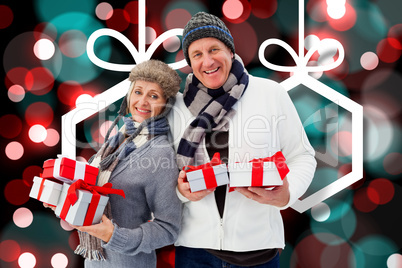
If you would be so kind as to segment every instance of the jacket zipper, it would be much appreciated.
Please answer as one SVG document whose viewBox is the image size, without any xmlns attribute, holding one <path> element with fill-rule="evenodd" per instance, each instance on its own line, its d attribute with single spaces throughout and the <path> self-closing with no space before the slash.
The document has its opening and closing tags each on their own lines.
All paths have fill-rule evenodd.
<svg viewBox="0 0 402 268">
<path fill-rule="evenodd" d="M 224 249 L 223 248 L 223 237 L 224 239 L 223 235 L 224 237 L 223 222 L 223 218 L 221 218 L 220 221 L 220 250 Z"/>
<path fill-rule="evenodd" d="M 225 204 L 223 213 L 222 217 L 220 217 L 219 212 L 217 205 L 214 207 L 216 207 L 216 211 L 218 216 L 220 220 L 219 227 L 219 237 L 220 243 L 219 241 L 220 246 L 220 250 L 224 249 L 223 248 L 224 228 L 223 230 L 223 218 L 225 214 L 228 191 L 228 187 L 226 190 L 225 199 Z M 202 141 L 202 145 L 204 152 L 204 154 L 208 156 L 208 152 L 205 145 L 205 137 Z M 228 149 L 229 151 L 229 148 Z"/>
</svg>

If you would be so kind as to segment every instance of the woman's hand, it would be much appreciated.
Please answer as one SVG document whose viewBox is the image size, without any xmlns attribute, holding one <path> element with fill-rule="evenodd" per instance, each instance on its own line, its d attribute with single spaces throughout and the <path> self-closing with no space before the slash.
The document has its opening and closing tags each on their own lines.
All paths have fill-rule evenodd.
<svg viewBox="0 0 402 268">
<path fill-rule="evenodd" d="M 89 234 L 102 240 L 107 243 L 110 239 L 112 235 L 114 230 L 114 226 L 110 219 L 108 219 L 104 214 L 102 217 L 102 221 L 98 224 L 96 224 L 88 226 L 80 226 L 70 225 L 74 228 L 82 232 L 85 232 Z"/>
<path fill-rule="evenodd" d="M 178 189 L 181 194 L 185 197 L 191 201 L 198 201 L 202 199 L 209 194 L 215 191 L 215 189 L 216 188 L 203 190 L 192 193 L 190 190 L 190 186 L 189 182 L 186 182 L 186 172 L 182 170 L 179 174 L 178 181 Z"/>
<path fill-rule="evenodd" d="M 286 176 L 283 181 L 283 185 L 276 186 L 271 190 L 267 190 L 261 187 L 236 187 L 235 190 L 239 192 L 248 198 L 263 204 L 267 204 L 279 207 L 282 207 L 288 204 L 290 198 L 289 185 Z"/>
<path fill-rule="evenodd" d="M 45 203 L 43 203 L 43 205 L 45 208 L 49 208 L 53 210 L 54 212 L 56 208 L 56 207 L 52 205 Z"/>
</svg>

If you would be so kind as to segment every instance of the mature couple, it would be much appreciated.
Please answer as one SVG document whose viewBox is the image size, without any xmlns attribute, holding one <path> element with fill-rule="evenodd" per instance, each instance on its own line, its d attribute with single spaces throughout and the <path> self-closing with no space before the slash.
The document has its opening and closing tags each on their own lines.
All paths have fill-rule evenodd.
<svg viewBox="0 0 402 268">
<path fill-rule="evenodd" d="M 111 181 L 115 188 L 125 189 L 126 199 L 113 194 L 100 224 L 79 228 L 80 244 L 76 251 L 86 258 L 85 267 L 156 267 L 155 249 L 174 243 L 176 247 L 175 259 L 176 267 L 279 267 L 279 249 L 284 247 L 284 229 L 280 211 L 288 207 L 305 192 L 313 177 L 316 165 L 313 150 L 309 143 L 295 108 L 286 91 L 277 83 L 248 74 L 239 56 L 235 54 L 234 42 L 230 32 L 223 22 L 214 15 L 201 12 L 193 16 L 184 29 L 182 44 L 185 57 L 193 71 L 187 77 L 183 94 L 179 93 L 180 79 L 177 73 L 163 62 L 151 60 L 138 64 L 130 73 L 131 86 L 123 102 L 114 126 L 122 117 L 125 123 L 116 136 L 108 138 L 91 162 L 100 167 L 99 186 Z M 237 188 L 229 193 L 227 186 L 192 193 L 184 171 L 178 172 L 185 165 L 197 165 L 209 162 L 214 152 L 219 152 L 223 160 L 227 162 L 271 156 L 278 151 L 282 151 L 290 170 L 282 185 L 271 190 L 255 187 Z M 133 165 L 129 162 L 152 157 L 151 166 Z M 177 165 L 157 166 L 161 159 L 177 159 Z M 268 127 L 279 117 L 284 118 L 277 123 L 274 131 Z M 173 149 L 168 136 L 175 142 Z"/>
</svg>

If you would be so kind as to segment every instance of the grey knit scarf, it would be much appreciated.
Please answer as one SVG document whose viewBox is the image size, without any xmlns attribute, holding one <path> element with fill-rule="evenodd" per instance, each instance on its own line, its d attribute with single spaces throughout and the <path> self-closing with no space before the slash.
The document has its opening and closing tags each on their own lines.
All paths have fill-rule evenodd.
<svg viewBox="0 0 402 268">
<path fill-rule="evenodd" d="M 189 124 L 180 141 L 177 152 L 177 161 L 179 168 L 189 165 L 195 164 L 194 161 L 195 155 L 205 157 L 197 164 L 202 164 L 206 162 L 205 155 L 203 152 L 198 153 L 200 143 L 205 135 L 205 131 L 217 130 L 218 131 L 227 131 L 228 127 L 229 119 L 232 118 L 235 112 L 232 108 L 235 103 L 241 98 L 248 85 L 249 77 L 239 56 L 235 55 L 229 75 L 228 79 L 223 86 L 217 89 L 207 89 L 192 73 L 187 76 L 185 88 L 183 94 L 185 104 L 193 115 L 197 117 Z"/>
<path fill-rule="evenodd" d="M 136 149 L 142 146 L 149 140 L 158 135 L 165 134 L 169 131 L 169 125 L 166 116 L 175 102 L 175 98 L 169 98 L 163 112 L 159 115 L 145 120 L 140 124 L 133 121 L 131 117 L 124 117 L 127 110 L 127 100 L 125 97 L 120 108 L 118 116 L 110 127 L 105 137 L 105 142 L 100 149 L 89 161 L 94 166 L 99 167 L 100 171 L 97 180 L 97 185 L 102 186 L 108 182 L 113 171 L 121 159 L 123 159 Z M 76 248 L 75 253 L 84 257 L 90 260 L 105 260 L 103 249 L 101 245 L 101 240 L 86 233 L 78 231 L 80 243 Z M 110 133 L 122 117 L 125 123 L 116 135 L 109 139 Z M 110 219 L 112 219 L 112 209 L 109 201 L 106 206 L 104 214 Z"/>
</svg>

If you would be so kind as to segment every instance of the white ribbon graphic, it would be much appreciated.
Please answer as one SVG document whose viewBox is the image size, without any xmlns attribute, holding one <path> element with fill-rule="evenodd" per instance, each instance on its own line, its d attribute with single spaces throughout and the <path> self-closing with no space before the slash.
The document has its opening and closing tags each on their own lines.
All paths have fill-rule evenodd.
<svg viewBox="0 0 402 268">
<path fill-rule="evenodd" d="M 320 49 L 320 43 L 316 44 L 308 50 L 305 56 L 304 53 L 305 40 L 304 33 L 304 0 L 299 0 L 299 55 L 297 55 L 293 48 L 288 44 L 281 40 L 273 38 L 267 40 L 262 43 L 259 49 L 258 55 L 261 62 L 264 66 L 268 68 L 276 71 L 287 72 L 292 72 L 296 75 L 305 75 L 309 72 L 320 72 L 327 71 L 333 69 L 337 67 L 341 64 L 344 59 L 345 54 L 344 49 L 341 43 L 334 39 L 324 39 L 339 51 L 339 55 L 336 61 L 333 62 L 324 66 L 309 66 L 307 65 L 313 54 Z M 291 56 L 294 60 L 297 66 L 282 66 L 270 63 L 265 59 L 264 54 L 265 49 L 270 45 L 276 45 L 280 46 L 286 50 Z"/>
<path fill-rule="evenodd" d="M 301 84 L 323 96 L 352 113 L 352 171 L 328 185 L 301 200 L 297 200 L 291 207 L 301 213 L 309 209 L 361 179 L 363 175 L 363 107 L 335 90 L 314 78 L 307 73 L 312 72 L 324 72 L 338 67 L 344 59 L 345 54 L 344 49 L 340 42 L 334 39 L 324 39 L 326 44 L 329 44 L 331 48 L 337 48 L 339 55 L 336 61 L 324 66 L 309 66 L 307 65 L 312 56 L 320 47 L 320 43 L 316 44 L 309 49 L 305 56 L 304 53 L 304 47 L 305 43 L 304 30 L 304 0 L 299 0 L 299 55 L 284 41 L 277 39 L 269 39 L 262 43 L 259 49 L 259 57 L 262 64 L 268 68 L 276 71 L 289 72 L 293 72 L 293 76 L 279 83 L 288 91 Z M 296 66 L 281 66 L 273 64 L 267 61 L 264 56 L 264 50 L 270 45 L 278 45 L 287 50 L 296 63 Z"/>
<path fill-rule="evenodd" d="M 150 59 L 157 48 L 164 41 L 174 36 L 181 36 L 183 32 L 183 29 L 177 28 L 169 30 L 157 37 L 149 47 L 148 50 L 145 50 L 146 43 L 145 32 L 146 27 L 145 24 L 145 0 L 140 0 L 138 12 L 139 13 L 138 24 L 139 29 L 138 42 L 138 51 L 136 48 L 126 36 L 115 30 L 106 28 L 98 30 L 92 33 L 87 42 L 87 54 L 89 59 L 96 65 L 104 69 L 125 72 L 130 72 L 135 65 L 142 62 Z M 108 36 L 113 37 L 120 41 L 128 50 L 136 63 L 136 64 L 119 64 L 106 62 L 98 58 L 95 54 L 94 49 L 94 45 L 97 38 L 102 36 Z M 184 58 L 182 61 L 168 64 L 170 67 L 176 70 L 186 66 L 187 64 Z"/>
<path fill-rule="evenodd" d="M 96 65 L 104 69 L 123 72 L 130 72 L 133 67 L 142 62 L 150 59 L 155 51 L 162 42 L 174 36 L 181 36 L 184 30 L 177 28 L 166 31 L 162 34 L 146 49 L 146 41 L 145 34 L 146 30 L 145 21 L 145 0 L 139 0 L 138 17 L 138 25 L 139 29 L 138 40 L 138 49 L 133 45 L 129 39 L 119 32 L 108 28 L 100 29 L 92 33 L 87 42 L 87 54 L 89 59 Z M 61 135 L 62 147 L 62 154 L 69 156 L 72 160 L 76 158 L 76 130 L 75 126 L 82 121 L 102 110 L 107 108 L 111 104 L 125 96 L 130 84 L 130 80 L 126 79 L 116 85 L 97 95 L 90 101 L 78 104 L 76 108 L 62 116 L 62 131 Z M 107 62 L 98 58 L 94 51 L 94 45 L 97 39 L 102 36 L 108 36 L 113 37 L 120 41 L 128 50 L 133 58 L 135 64 L 119 64 Z M 168 64 L 173 69 L 179 69 L 187 65 L 185 58 L 183 60 Z"/>
</svg>

